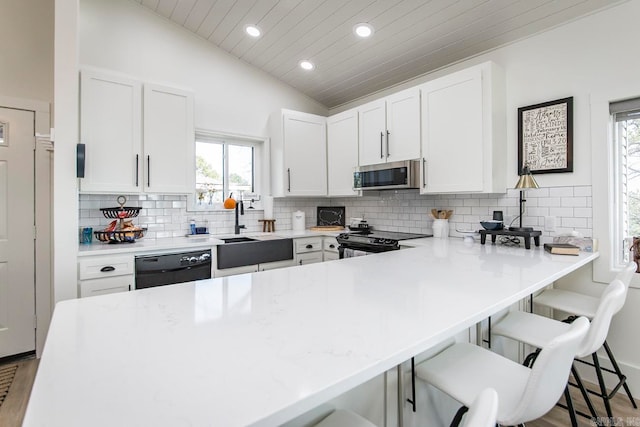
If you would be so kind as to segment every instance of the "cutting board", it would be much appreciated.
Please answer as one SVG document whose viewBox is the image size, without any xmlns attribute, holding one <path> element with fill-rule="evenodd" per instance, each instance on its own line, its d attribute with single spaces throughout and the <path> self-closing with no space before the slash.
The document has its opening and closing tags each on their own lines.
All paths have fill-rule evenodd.
<svg viewBox="0 0 640 427">
<path fill-rule="evenodd" d="M 314 226 L 310 227 L 310 230 L 315 231 L 340 231 L 344 230 L 344 226 L 337 226 L 327 225 L 325 226 Z"/>
</svg>

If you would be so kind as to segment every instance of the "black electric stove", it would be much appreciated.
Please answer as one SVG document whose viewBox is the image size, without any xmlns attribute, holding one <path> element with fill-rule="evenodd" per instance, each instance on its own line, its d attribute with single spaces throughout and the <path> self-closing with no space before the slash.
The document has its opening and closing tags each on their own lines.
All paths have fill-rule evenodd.
<svg viewBox="0 0 640 427">
<path fill-rule="evenodd" d="M 430 234 L 425 234 L 409 233 L 386 231 L 372 230 L 368 230 L 346 233 L 342 233 L 336 237 L 339 247 L 340 258 L 345 258 L 345 249 L 349 249 L 367 253 L 377 253 L 400 249 L 399 241 L 433 236 Z"/>
</svg>

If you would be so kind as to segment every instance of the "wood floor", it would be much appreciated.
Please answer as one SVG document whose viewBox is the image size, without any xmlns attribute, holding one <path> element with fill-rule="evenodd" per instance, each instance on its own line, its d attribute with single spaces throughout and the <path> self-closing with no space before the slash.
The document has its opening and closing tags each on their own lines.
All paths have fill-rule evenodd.
<svg viewBox="0 0 640 427">
<path fill-rule="evenodd" d="M 4 402 L 0 408 L 0 427 L 17 427 L 21 426 L 24 414 L 39 362 L 36 358 L 7 363 L 8 364 L 15 363 L 19 365 L 14 381 Z M 640 426 L 640 410 L 633 408 L 625 394 L 621 391 L 613 398 L 612 407 L 615 418 L 611 425 L 618 427 L 625 427 Z M 527 423 L 527 427 L 565 427 L 571 424 L 566 410 L 556 407 L 541 419 Z M 572 388 L 573 401 L 579 411 L 588 412 L 577 389 Z M 599 415 L 605 416 L 604 406 L 600 398 L 592 395 L 592 401 Z M 596 424 L 585 418 L 578 417 L 579 427 L 592 427 Z M 587 384 L 591 388 L 595 390 L 595 386 Z"/>
<path fill-rule="evenodd" d="M 34 358 L 24 359 L 7 363 L 4 365 L 10 365 L 17 364 L 18 368 L 6 398 L 0 409 L 0 426 L 7 427 L 17 427 L 21 426 L 31 390 L 38 366 L 39 360 Z"/>
</svg>

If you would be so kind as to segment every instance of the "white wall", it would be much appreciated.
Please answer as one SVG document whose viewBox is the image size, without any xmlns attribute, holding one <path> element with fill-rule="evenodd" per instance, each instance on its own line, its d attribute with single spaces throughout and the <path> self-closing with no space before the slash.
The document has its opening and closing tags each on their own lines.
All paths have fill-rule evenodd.
<svg viewBox="0 0 640 427">
<path fill-rule="evenodd" d="M 285 84 L 235 58 L 208 42 L 166 19 L 158 16 L 131 0 L 82 0 L 80 4 L 80 64 L 115 70 L 143 80 L 190 89 L 195 92 L 195 124 L 197 128 L 256 136 L 267 136 L 267 122 L 269 114 L 282 108 L 286 108 L 324 115 L 328 112 L 326 108 Z"/>
<path fill-rule="evenodd" d="M 18 1 L 3 1 L 0 16 L 0 61 L 0 95 L 43 101 L 49 103 L 53 102 L 53 73 L 54 51 L 53 47 L 54 17 L 54 3 L 49 0 L 22 0 Z"/>
</svg>

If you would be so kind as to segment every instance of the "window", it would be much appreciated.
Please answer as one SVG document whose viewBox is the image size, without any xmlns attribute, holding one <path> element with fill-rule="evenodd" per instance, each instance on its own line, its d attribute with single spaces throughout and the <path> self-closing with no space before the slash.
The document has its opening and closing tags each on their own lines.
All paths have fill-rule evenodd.
<svg viewBox="0 0 640 427">
<path fill-rule="evenodd" d="M 628 262 L 630 258 L 629 248 L 634 236 L 640 237 L 640 99 L 634 99 L 610 104 L 610 112 L 612 113 L 614 152 L 614 212 L 612 216 L 615 218 L 614 244 L 622 250 L 614 251 L 614 265 Z"/>
<path fill-rule="evenodd" d="M 190 203 L 191 207 L 196 210 L 207 210 L 220 209 L 223 200 L 231 194 L 237 199 L 259 199 L 259 173 L 264 141 L 252 138 L 218 134 L 201 131 L 196 133 L 195 145 L 196 167 L 196 179 L 194 193 Z"/>
</svg>

